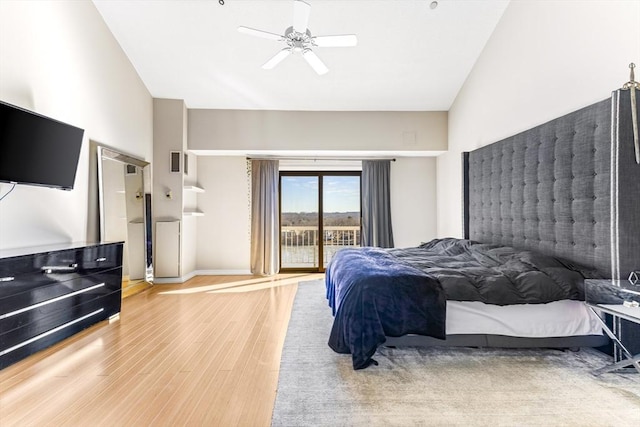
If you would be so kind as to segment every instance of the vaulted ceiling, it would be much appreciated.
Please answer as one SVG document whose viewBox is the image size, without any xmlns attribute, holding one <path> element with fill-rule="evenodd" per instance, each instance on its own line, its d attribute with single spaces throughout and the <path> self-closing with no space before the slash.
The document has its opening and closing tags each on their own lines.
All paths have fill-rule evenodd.
<svg viewBox="0 0 640 427">
<path fill-rule="evenodd" d="M 284 46 L 282 42 L 250 36 L 236 31 L 240 25 L 280 34 L 293 23 L 293 0 L 226 0 L 222 6 L 218 0 L 158 0 L 134 1 L 93 0 L 100 13 L 141 77 L 153 97 L 183 99 L 189 108 L 331 111 L 440 111 L 449 109 L 508 4 L 507 0 L 440 0 L 434 9 L 431 0 L 306 0 L 311 6 L 308 28 L 313 35 L 357 34 L 358 44 L 354 47 L 315 47 L 314 51 L 330 70 L 327 74 L 317 75 L 300 54 L 291 55 L 273 69 L 265 70 L 260 67 Z"/>
</svg>

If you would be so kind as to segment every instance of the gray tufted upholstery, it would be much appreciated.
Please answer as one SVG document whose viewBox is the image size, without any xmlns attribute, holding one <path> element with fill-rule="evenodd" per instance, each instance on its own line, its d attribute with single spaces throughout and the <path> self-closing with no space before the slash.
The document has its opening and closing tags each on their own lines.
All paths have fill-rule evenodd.
<svg viewBox="0 0 640 427">
<path fill-rule="evenodd" d="M 631 271 L 640 269 L 640 166 L 635 163 L 634 156 L 629 91 L 615 91 L 612 97 L 514 136 L 465 154 L 464 163 L 468 168 L 465 172 L 465 237 L 478 241 L 535 250 L 596 268 L 604 277 L 626 278 Z"/>
</svg>

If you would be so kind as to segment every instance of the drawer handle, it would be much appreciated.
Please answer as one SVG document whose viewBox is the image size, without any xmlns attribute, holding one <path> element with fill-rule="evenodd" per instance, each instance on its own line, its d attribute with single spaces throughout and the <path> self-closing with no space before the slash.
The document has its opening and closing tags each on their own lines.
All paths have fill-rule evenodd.
<svg viewBox="0 0 640 427">
<path fill-rule="evenodd" d="M 73 263 L 66 266 L 45 266 L 41 267 L 41 271 L 45 274 L 60 273 L 67 273 L 76 271 L 78 265 L 77 263 Z"/>
<path fill-rule="evenodd" d="M 107 258 L 105 257 L 102 257 L 98 258 L 94 261 L 98 262 L 102 262 L 107 261 Z"/>
<path fill-rule="evenodd" d="M 15 277 L 9 276 L 5 277 L 0 277 L 0 282 L 9 282 L 15 280 Z"/>
</svg>

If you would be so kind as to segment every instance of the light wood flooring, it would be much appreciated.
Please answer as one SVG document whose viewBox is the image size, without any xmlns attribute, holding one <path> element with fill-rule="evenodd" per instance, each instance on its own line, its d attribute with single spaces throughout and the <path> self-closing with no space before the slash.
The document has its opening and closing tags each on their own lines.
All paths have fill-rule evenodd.
<svg viewBox="0 0 640 427">
<path fill-rule="evenodd" d="M 269 426 L 275 398 L 281 353 L 298 281 L 311 280 L 323 275 L 283 274 L 273 278 L 259 278 L 252 276 L 201 276 L 179 285 L 156 285 L 123 301 L 120 319 L 110 323 L 102 322 L 54 346 L 0 371 L 0 426 L 169 426 L 186 425 L 209 426 Z"/>
</svg>

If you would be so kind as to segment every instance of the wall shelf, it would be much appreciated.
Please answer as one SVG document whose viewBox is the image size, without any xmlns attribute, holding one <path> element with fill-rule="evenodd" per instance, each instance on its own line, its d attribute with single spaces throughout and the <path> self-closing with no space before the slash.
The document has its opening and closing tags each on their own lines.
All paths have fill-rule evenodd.
<svg viewBox="0 0 640 427">
<path fill-rule="evenodd" d="M 204 213 L 193 207 L 183 208 L 183 217 L 194 216 L 204 216 Z M 205 191 L 203 188 L 196 185 L 183 185 L 183 192 L 200 193 L 204 193 Z"/>
<path fill-rule="evenodd" d="M 189 191 L 199 193 L 204 193 L 205 191 L 204 189 L 198 186 L 192 185 L 186 185 L 183 187 L 184 191 Z"/>
<path fill-rule="evenodd" d="M 183 216 L 204 216 L 204 212 L 203 212 L 196 210 L 184 210 L 183 212 Z"/>
</svg>

